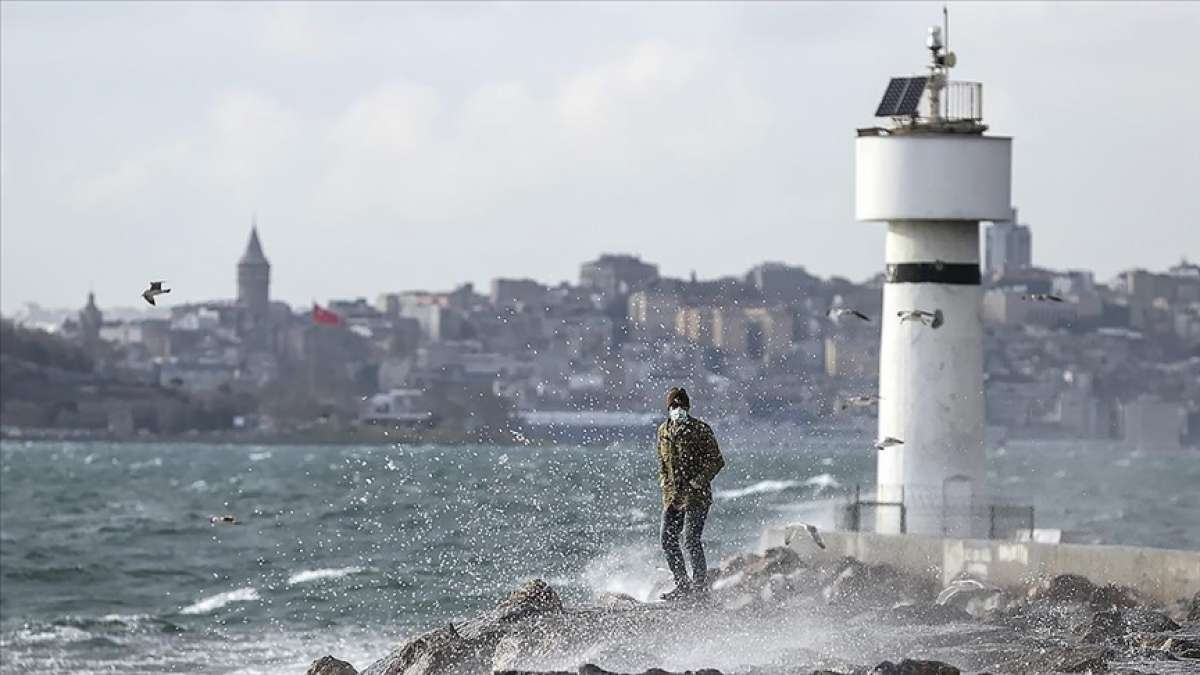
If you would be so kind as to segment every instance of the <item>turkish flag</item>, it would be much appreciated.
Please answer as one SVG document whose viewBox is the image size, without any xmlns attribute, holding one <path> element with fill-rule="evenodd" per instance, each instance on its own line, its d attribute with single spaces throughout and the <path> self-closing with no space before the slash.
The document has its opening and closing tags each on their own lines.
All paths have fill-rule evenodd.
<svg viewBox="0 0 1200 675">
<path fill-rule="evenodd" d="M 329 310 L 325 309 L 314 303 L 312 311 L 312 317 L 315 323 L 333 326 L 337 326 L 341 325 L 342 321 L 341 317 L 337 314 Z"/>
</svg>

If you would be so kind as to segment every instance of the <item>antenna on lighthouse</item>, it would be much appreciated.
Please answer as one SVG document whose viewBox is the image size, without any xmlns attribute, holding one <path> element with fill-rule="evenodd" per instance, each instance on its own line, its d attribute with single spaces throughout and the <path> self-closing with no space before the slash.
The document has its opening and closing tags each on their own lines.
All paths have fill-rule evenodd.
<svg viewBox="0 0 1200 675">
<path fill-rule="evenodd" d="M 949 42 L 948 17 L 948 6 L 943 4 L 943 27 L 945 38 L 945 45 L 948 51 L 950 47 Z"/>
</svg>

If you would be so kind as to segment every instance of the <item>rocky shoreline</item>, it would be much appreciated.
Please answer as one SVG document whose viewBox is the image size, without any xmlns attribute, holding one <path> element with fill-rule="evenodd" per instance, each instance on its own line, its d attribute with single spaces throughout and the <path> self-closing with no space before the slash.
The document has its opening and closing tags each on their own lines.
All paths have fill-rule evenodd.
<svg viewBox="0 0 1200 675">
<path fill-rule="evenodd" d="M 1002 589 L 965 579 L 944 590 L 886 565 L 869 565 L 848 557 L 825 565 L 805 563 L 793 550 L 780 547 L 761 555 L 745 554 L 725 561 L 713 574 L 713 589 L 708 599 L 669 604 L 640 602 L 630 596 L 603 594 L 593 607 L 564 607 L 557 592 L 542 580 L 532 580 L 488 611 L 466 621 L 451 623 L 406 641 L 362 671 L 329 655 L 312 663 L 307 675 L 473 675 L 477 673 L 610 675 L 625 672 L 649 675 L 808 675 L 812 674 L 947 675 L 962 672 L 1015 673 L 1088 672 L 1172 674 L 1200 672 L 1200 593 L 1166 607 L 1152 605 L 1130 589 L 1098 584 L 1078 575 L 1060 575 L 1028 588 Z"/>
</svg>

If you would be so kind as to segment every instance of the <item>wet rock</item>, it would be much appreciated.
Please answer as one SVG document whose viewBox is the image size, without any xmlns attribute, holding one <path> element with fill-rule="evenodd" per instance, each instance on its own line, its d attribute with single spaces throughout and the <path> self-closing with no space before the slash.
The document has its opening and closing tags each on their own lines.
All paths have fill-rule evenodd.
<svg viewBox="0 0 1200 675">
<path fill-rule="evenodd" d="M 306 675 L 358 675 L 358 671 L 350 664 L 335 658 L 331 654 L 315 660 L 306 671 Z"/>
<path fill-rule="evenodd" d="M 636 675 L 722 675 L 721 671 L 713 669 L 701 669 L 693 671 L 685 671 L 678 673 L 655 668 L 651 668 Z M 578 675 L 626 675 L 626 674 L 609 671 L 592 664 L 585 664 L 578 669 Z"/>
<path fill-rule="evenodd" d="M 1058 646 L 1025 650 L 1019 656 L 994 666 L 997 671 L 1015 673 L 1034 673 L 1063 672 L 1070 673 L 1101 672 L 1107 670 L 1107 650 L 1100 645 L 1082 645 L 1078 646 Z"/>
<path fill-rule="evenodd" d="M 1135 592 L 1131 589 L 1110 583 L 1095 588 L 1089 598 L 1089 604 L 1093 609 L 1100 610 L 1115 608 L 1133 608 L 1139 605 Z"/>
<path fill-rule="evenodd" d="M 623 593 L 605 592 L 600 594 L 597 603 L 600 607 L 611 609 L 627 609 L 641 606 L 645 604 L 632 596 Z"/>
<path fill-rule="evenodd" d="M 958 607 L 947 605 L 902 604 L 883 611 L 879 615 L 880 619 L 886 622 L 896 624 L 921 625 L 939 625 L 957 622 L 973 621 L 972 615 Z"/>
<path fill-rule="evenodd" d="M 540 578 L 529 582 L 499 603 L 493 610 L 458 626 L 454 624 L 428 632 L 406 642 L 367 668 L 361 675 L 447 675 L 451 673 L 490 672 L 494 666 L 510 663 L 513 651 L 519 652 L 526 648 L 525 641 L 541 642 L 548 638 L 537 631 L 518 637 L 506 634 L 507 626 L 522 620 L 561 612 L 563 607 L 557 592 Z"/>
<path fill-rule="evenodd" d="M 1178 661 L 1179 658 L 1167 651 L 1148 648 L 1135 648 L 1121 653 L 1121 658 L 1125 659 L 1141 661 Z"/>
<path fill-rule="evenodd" d="M 1197 592 L 1191 600 L 1186 619 L 1190 622 L 1200 622 L 1200 592 Z"/>
<path fill-rule="evenodd" d="M 1170 637 L 1163 641 L 1158 647 L 1158 649 L 1168 652 L 1179 658 L 1194 659 L 1200 659 L 1200 641 L 1181 637 Z"/>
<path fill-rule="evenodd" d="M 1120 611 L 1122 623 L 1126 633 L 1136 632 L 1147 633 L 1154 633 L 1178 630 L 1180 626 L 1172 620 L 1164 613 L 1160 611 L 1141 608 L 1133 608 Z"/>
<path fill-rule="evenodd" d="M 1034 599 L 1043 600 L 1056 603 L 1079 602 L 1088 602 L 1097 588 L 1090 580 L 1083 576 L 1075 574 L 1063 574 L 1054 577 L 1032 591 Z"/>
<path fill-rule="evenodd" d="M 501 622 L 511 622 L 525 617 L 552 612 L 562 611 L 563 607 L 562 601 L 556 591 L 542 579 L 533 579 L 498 604 L 494 611 L 495 620 Z"/>
<path fill-rule="evenodd" d="M 887 661 L 882 662 L 871 671 L 871 675 L 960 675 L 960 669 L 942 662 L 904 659 L 897 664 Z"/>
<path fill-rule="evenodd" d="M 1120 610 L 1116 609 L 1112 609 L 1094 613 L 1092 618 L 1082 638 L 1083 643 L 1102 643 L 1118 639 L 1125 634 L 1124 624 Z"/>
<path fill-rule="evenodd" d="M 465 670 L 476 671 L 483 670 L 485 665 L 479 657 L 478 649 L 459 634 L 452 624 L 426 633 L 408 641 L 368 667 L 362 675 L 434 675 Z"/>
<path fill-rule="evenodd" d="M 724 560 L 721 563 L 719 567 L 720 577 L 730 576 L 742 571 L 746 566 L 752 562 L 759 560 L 762 557 L 752 553 L 743 553 Z"/>
<path fill-rule="evenodd" d="M 748 577 L 759 577 L 765 579 L 774 574 L 788 574 L 798 569 L 802 563 L 799 554 L 790 548 L 784 547 L 776 547 L 767 550 L 765 554 L 757 559 L 746 562 L 740 571 Z"/>
</svg>

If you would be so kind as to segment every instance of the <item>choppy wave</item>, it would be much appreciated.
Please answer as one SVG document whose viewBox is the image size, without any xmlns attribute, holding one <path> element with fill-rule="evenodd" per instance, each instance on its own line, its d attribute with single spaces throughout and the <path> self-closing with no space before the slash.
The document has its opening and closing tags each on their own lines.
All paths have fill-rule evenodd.
<svg viewBox="0 0 1200 675">
<path fill-rule="evenodd" d="M 820 489 L 835 489 L 841 487 L 841 483 L 834 478 L 830 473 L 823 473 L 812 477 L 803 482 L 807 486 L 816 487 Z"/>
<path fill-rule="evenodd" d="M 15 642 L 28 644 L 35 643 L 53 643 L 57 644 L 83 641 L 92 638 L 91 634 L 78 627 L 66 625 L 48 625 L 23 628 L 16 631 L 13 636 Z"/>
<path fill-rule="evenodd" d="M 287 581 L 288 585 L 296 585 L 319 580 L 339 578 L 358 573 L 363 571 L 362 567 L 349 566 L 341 568 L 326 568 L 310 570 L 305 570 L 292 574 Z"/>
<path fill-rule="evenodd" d="M 256 588 L 252 587 L 244 587 L 235 590 L 222 593 L 200 600 L 182 609 L 179 613 L 189 615 L 206 614 L 236 602 L 246 602 L 255 601 L 261 599 Z"/>
<path fill-rule="evenodd" d="M 660 569 L 659 550 L 657 546 L 643 546 L 638 545 L 617 547 L 587 564 L 582 574 L 582 580 L 594 594 L 606 593 L 618 593 L 628 595 L 642 601 L 651 601 L 655 590 L 662 581 L 669 578 L 669 574 Z"/>
<path fill-rule="evenodd" d="M 793 488 L 802 485 L 801 481 L 792 480 L 764 480 L 746 487 L 735 489 L 714 491 L 714 497 L 721 499 L 736 499 L 747 496 L 757 494 L 778 492 Z"/>
</svg>

